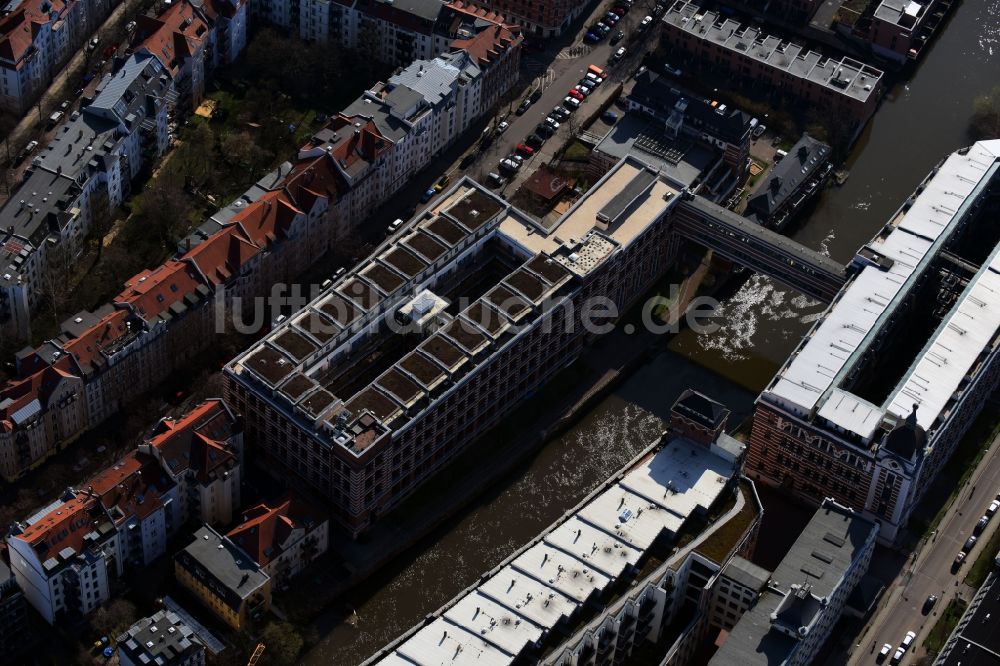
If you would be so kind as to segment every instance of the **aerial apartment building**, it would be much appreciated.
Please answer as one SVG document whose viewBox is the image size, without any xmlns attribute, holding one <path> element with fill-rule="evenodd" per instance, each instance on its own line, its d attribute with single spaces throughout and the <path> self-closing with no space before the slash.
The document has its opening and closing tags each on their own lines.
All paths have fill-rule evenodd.
<svg viewBox="0 0 1000 666">
<path fill-rule="evenodd" d="M 591 296 L 605 296 L 622 312 L 666 269 L 675 247 L 666 218 L 679 193 L 644 163 L 627 157 L 548 229 L 467 178 L 453 186 L 435 206 L 415 219 L 404 233 L 327 288 L 305 308 L 225 367 L 226 398 L 245 419 L 247 441 L 266 461 L 330 500 L 334 519 L 356 534 L 420 486 L 473 438 L 496 423 L 551 376 L 576 358 L 591 335 L 579 322 L 581 309 Z"/>
<path fill-rule="evenodd" d="M 891 543 L 997 385 L 1000 372 L 997 356 L 1000 313 L 996 293 L 1000 286 L 1000 234 L 994 220 L 1000 207 L 1000 140 L 990 140 L 957 151 L 936 166 L 873 239 L 852 260 L 853 277 L 757 399 L 747 463 L 747 476 L 817 504 L 830 497 L 880 524 L 880 539 Z"/>
<path fill-rule="evenodd" d="M 476 3 L 493 11 L 502 12 L 513 21 L 522 26 L 535 37 L 545 39 L 559 36 L 572 27 L 573 22 L 589 9 L 587 4 L 573 0 L 484 0 Z"/>
<path fill-rule="evenodd" d="M 870 47 L 877 56 L 900 63 L 917 60 L 936 30 L 943 22 L 953 2 L 949 0 L 873 0 L 862 7 L 847 2 L 839 8 L 834 26 L 837 32 Z"/>
<path fill-rule="evenodd" d="M 26 520 L 13 524 L 6 540 L 14 576 L 28 600 L 47 622 L 84 616 L 110 598 L 112 586 L 127 566 L 144 566 L 166 553 L 167 540 L 192 518 L 223 518 L 217 512 L 203 512 L 188 498 L 203 492 L 206 486 L 216 486 L 209 492 L 218 497 L 234 493 L 227 478 L 240 478 L 237 457 L 241 436 L 234 417 L 220 400 L 212 400 L 171 424 L 173 429 L 164 433 L 162 424 L 156 436 L 76 489 L 68 488 L 60 498 Z M 179 475 L 177 467 L 185 463 L 199 472 Z M 194 430 L 200 442 L 184 436 Z"/>
<path fill-rule="evenodd" d="M 408 0 L 396 2 L 381 0 L 253 0 L 251 10 L 253 15 L 269 23 L 291 30 L 304 41 L 338 44 L 349 49 L 358 50 L 382 62 L 398 66 L 406 66 L 417 60 L 429 60 L 453 50 L 475 44 L 476 57 L 503 62 L 511 52 L 515 61 L 517 49 L 522 40 L 519 26 L 508 23 L 503 15 L 460 0 Z"/>
<path fill-rule="evenodd" d="M 849 597 L 868 569 L 879 531 L 877 524 L 827 498 L 821 505 L 767 581 L 766 587 L 729 633 L 721 647 L 709 662 L 710 666 L 765 666 L 771 664 L 806 666 L 815 663 L 815 658 L 839 619 Z"/>
<path fill-rule="evenodd" d="M 328 521 L 322 512 L 297 496 L 289 495 L 272 504 L 263 503 L 247 510 L 241 523 L 224 535 L 207 525 L 198 530 L 190 544 L 174 557 L 174 569 L 177 580 L 215 615 L 235 630 L 251 631 L 270 606 L 272 590 L 286 588 L 291 578 L 328 550 Z"/>
<path fill-rule="evenodd" d="M 671 648 L 688 655 L 707 624 L 705 601 L 720 567 L 738 552 L 749 555 L 761 515 L 761 507 L 752 492 L 752 484 L 738 483 L 742 444 L 722 433 L 728 410 L 706 397 L 690 393 L 680 397 L 673 409 L 684 408 L 683 422 L 721 420 L 715 438 L 671 430 L 597 488 L 559 520 L 413 628 L 365 662 L 365 666 L 485 663 L 494 664 L 536 663 L 553 665 L 626 663 L 646 642 L 669 640 Z M 703 523 L 705 515 L 718 509 L 719 519 Z M 712 561 L 716 546 L 721 562 Z M 683 534 L 686 546 L 676 547 Z"/>
<path fill-rule="evenodd" d="M 131 183 L 147 160 L 164 153 L 168 145 L 166 93 L 170 87 L 170 79 L 157 58 L 147 54 L 132 55 L 115 73 L 105 75 L 93 99 L 83 100 L 81 109 L 56 131 L 55 138 L 35 157 L 23 183 L 0 210 L 0 322 L 11 334 L 28 337 L 31 311 L 39 301 L 49 253 L 58 244 L 71 258 L 77 255 L 93 218 L 108 215 L 128 196 Z"/>
<path fill-rule="evenodd" d="M 25 113 L 40 97 L 55 76 L 69 59 L 99 27 L 117 3 L 112 0 L 9 0 L 0 9 L 0 109 L 19 116 Z"/>
<path fill-rule="evenodd" d="M 734 80 L 739 87 L 755 90 L 762 89 L 772 100 L 827 110 L 846 124 L 846 137 L 855 138 L 873 114 L 881 95 L 883 71 L 847 57 L 829 58 L 802 46 L 765 33 L 758 27 L 741 25 L 739 21 L 702 8 L 686 0 L 676 0 L 662 17 L 661 42 L 671 52 L 673 63 L 687 69 L 701 70 Z"/>
</svg>

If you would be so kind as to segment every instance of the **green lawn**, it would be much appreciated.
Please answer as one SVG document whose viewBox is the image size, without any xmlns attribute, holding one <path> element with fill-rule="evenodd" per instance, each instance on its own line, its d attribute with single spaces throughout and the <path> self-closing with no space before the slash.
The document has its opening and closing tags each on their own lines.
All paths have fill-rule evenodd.
<svg viewBox="0 0 1000 666">
<path fill-rule="evenodd" d="M 987 576 L 995 565 L 995 559 L 1000 549 L 1000 530 L 997 530 L 983 547 L 974 563 L 970 568 L 965 579 L 965 583 L 970 586 L 976 588 L 982 585 Z"/>
<path fill-rule="evenodd" d="M 929 633 L 923 643 L 924 647 L 931 652 L 938 653 L 944 646 L 965 610 L 968 602 L 956 598 L 951 601 Z"/>
</svg>

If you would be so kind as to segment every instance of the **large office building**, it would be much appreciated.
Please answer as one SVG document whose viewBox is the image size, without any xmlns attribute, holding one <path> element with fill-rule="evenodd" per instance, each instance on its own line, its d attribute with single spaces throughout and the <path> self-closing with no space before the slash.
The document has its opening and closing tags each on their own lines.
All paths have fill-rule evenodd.
<svg viewBox="0 0 1000 666">
<path fill-rule="evenodd" d="M 997 361 L 1000 308 L 996 295 L 1000 287 L 1000 233 L 995 221 L 1000 205 L 1000 140 L 990 140 L 956 151 L 939 164 L 852 261 L 853 277 L 757 400 L 746 473 L 759 482 L 781 487 L 796 496 L 818 504 L 828 496 L 881 523 L 881 538 L 892 542 L 998 383 L 1000 365 Z"/>
<path fill-rule="evenodd" d="M 553 225 L 546 227 L 467 178 L 460 181 L 394 239 L 326 289 L 305 308 L 225 367 L 226 396 L 245 418 L 247 442 L 259 455 L 329 500 L 334 519 L 356 534 L 417 488 L 482 431 L 494 425 L 561 368 L 574 361 L 591 335 L 579 322 L 592 297 L 603 297 L 622 313 L 668 266 L 674 250 L 667 212 L 680 197 L 667 180 L 638 160 L 626 157 Z"/>
<path fill-rule="evenodd" d="M 761 90 L 775 101 L 828 110 L 843 125 L 847 139 L 856 137 L 874 112 L 881 96 L 883 71 L 847 57 L 832 58 L 764 32 L 758 27 L 743 25 L 735 19 L 725 17 L 714 11 L 706 11 L 687 0 L 675 0 L 662 18 L 662 43 L 675 59 L 674 63 L 688 70 L 700 69 L 731 81 L 741 87 Z"/>
<path fill-rule="evenodd" d="M 827 640 L 849 597 L 867 571 L 875 545 L 878 529 L 874 522 L 831 500 L 825 500 L 767 581 L 766 586 L 753 605 L 743 614 L 710 662 L 710 666 L 764 666 L 775 664 L 786 666 L 807 666 L 813 663 L 818 651 Z M 744 568 L 736 577 L 730 571 L 729 578 L 758 583 L 761 570 Z"/>
<path fill-rule="evenodd" d="M 761 512 L 751 484 L 737 483 L 744 445 L 723 433 L 728 410 L 708 398 L 688 392 L 675 403 L 673 412 L 684 411 L 671 424 L 683 426 L 672 430 L 582 500 L 574 509 L 415 627 L 365 662 L 365 666 L 539 663 L 553 665 L 626 663 L 645 642 L 663 643 L 687 655 L 707 625 L 706 594 L 722 564 L 738 553 L 751 551 Z"/>
</svg>

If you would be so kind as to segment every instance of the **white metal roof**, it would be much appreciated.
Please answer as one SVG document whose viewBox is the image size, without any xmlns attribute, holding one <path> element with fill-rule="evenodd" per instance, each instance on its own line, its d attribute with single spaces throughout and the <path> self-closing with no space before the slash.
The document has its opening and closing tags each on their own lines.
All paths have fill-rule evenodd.
<svg viewBox="0 0 1000 666">
<path fill-rule="evenodd" d="M 475 664 L 485 666 L 505 666 L 513 662 L 513 658 L 476 635 L 471 634 L 442 618 L 438 618 L 398 647 L 394 654 L 397 659 L 401 656 L 419 666 L 460 666 L 466 664 Z M 394 663 L 383 661 L 379 663 Z"/>
<path fill-rule="evenodd" d="M 627 566 L 637 562 L 643 553 L 602 530 L 598 529 L 574 516 L 544 537 L 545 542 L 575 557 L 584 563 L 591 566 L 613 578 L 620 576 Z"/>
<path fill-rule="evenodd" d="M 509 564 L 479 587 L 479 592 L 543 628 L 550 630 L 563 620 L 573 615 L 579 607 L 580 603 L 535 579 L 524 574 Z"/>
<path fill-rule="evenodd" d="M 518 655 L 528 646 L 538 642 L 543 636 L 543 629 L 483 595 L 477 590 L 463 597 L 443 614 L 446 619 L 474 636 L 478 636 L 501 650 L 511 655 Z"/>
<path fill-rule="evenodd" d="M 953 153 L 944 161 L 888 235 L 870 245 L 871 249 L 895 262 L 887 271 L 875 265 L 863 268 L 827 312 L 804 344 L 785 365 L 764 395 L 798 413 L 810 413 L 819 406 L 818 415 L 838 427 L 866 438 L 871 436 L 884 414 L 881 408 L 833 387 L 838 377 L 842 377 L 854 354 L 872 332 L 881 326 L 880 320 L 894 307 L 894 300 L 945 239 L 944 233 L 954 221 L 963 204 L 1000 156 L 1000 140 L 975 143 L 965 154 Z M 917 419 L 932 424 L 945 400 L 929 401 Z M 914 398 L 901 398 L 902 414 L 910 414 Z M 912 386 L 905 387 L 908 392 L 919 392 L 920 377 L 915 376 Z M 899 414 L 900 406 L 893 403 L 892 412 Z"/>
<path fill-rule="evenodd" d="M 582 604 L 596 592 L 600 594 L 611 582 L 609 577 L 584 564 L 571 556 L 544 543 L 539 543 L 526 551 L 512 562 L 511 567 L 534 578 Z"/>
<path fill-rule="evenodd" d="M 579 518 L 611 534 L 640 550 L 645 550 L 652 546 L 657 537 L 665 531 L 675 534 L 683 524 L 684 519 L 668 511 L 664 507 L 627 490 L 620 485 L 616 485 L 601 495 L 579 512 Z"/>
<path fill-rule="evenodd" d="M 812 411 L 821 397 L 827 390 L 911 276 L 930 248 L 931 242 L 906 231 L 896 229 L 874 248 L 895 263 L 887 270 L 867 265 L 851 283 L 825 315 L 820 325 L 813 330 L 807 342 L 783 369 L 768 392 L 806 413 Z"/>
<path fill-rule="evenodd" d="M 622 479 L 621 486 L 651 502 L 664 506 L 667 510 L 684 519 L 697 511 L 706 511 L 725 488 L 725 483 L 733 474 L 733 463 L 722 458 L 703 446 L 684 439 L 674 439 L 656 455 L 651 457 Z"/>
<path fill-rule="evenodd" d="M 929 430 L 979 356 L 990 344 L 1000 325 L 1000 257 L 995 249 L 991 263 L 983 268 L 968 286 L 957 304 L 943 322 L 891 400 L 889 411 L 900 417 L 910 414 L 914 403 L 918 404 L 917 423 Z"/>
</svg>

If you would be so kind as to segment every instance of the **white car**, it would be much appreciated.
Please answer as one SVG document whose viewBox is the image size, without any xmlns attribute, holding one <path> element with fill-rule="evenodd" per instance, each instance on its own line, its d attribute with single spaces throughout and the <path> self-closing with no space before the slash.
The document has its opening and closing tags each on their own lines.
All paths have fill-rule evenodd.
<svg viewBox="0 0 1000 666">
<path fill-rule="evenodd" d="M 600 85 L 603 81 L 603 79 L 592 72 L 587 72 L 586 76 L 587 79 L 593 82 L 594 86 Z"/>
<path fill-rule="evenodd" d="M 515 161 L 519 166 L 523 165 L 524 161 L 524 157 L 515 153 L 510 155 L 508 159 Z"/>
<path fill-rule="evenodd" d="M 992 517 L 997 511 L 1000 507 L 1000 501 L 994 500 L 990 505 L 986 511 L 986 516 Z"/>
<path fill-rule="evenodd" d="M 574 110 L 580 107 L 580 101 L 573 97 L 567 96 L 564 100 L 564 105 L 570 110 Z"/>
<path fill-rule="evenodd" d="M 899 664 L 901 661 L 905 653 L 905 649 L 902 647 L 898 647 L 890 663 L 895 664 Z"/>
<path fill-rule="evenodd" d="M 509 171 L 516 171 L 520 168 L 520 164 L 516 161 L 512 159 L 508 158 L 501 161 L 500 164 L 501 169 L 505 169 Z"/>
<path fill-rule="evenodd" d="M 509 126 L 509 122 L 503 121 L 497 126 L 496 132 L 497 134 L 501 134 L 507 130 Z"/>
<path fill-rule="evenodd" d="M 908 649 L 916 637 L 916 633 L 912 631 L 908 631 L 905 636 L 901 644 L 901 647 L 904 651 Z"/>
<path fill-rule="evenodd" d="M 892 652 L 892 646 L 889 644 L 884 644 L 880 650 L 877 659 L 880 663 L 886 659 Z"/>
<path fill-rule="evenodd" d="M 653 20 L 652 16 L 647 15 L 643 19 L 641 23 L 641 28 L 648 28 L 650 24 L 651 24 Z"/>
<path fill-rule="evenodd" d="M 621 47 L 617 49 L 612 58 L 614 61 L 618 61 L 622 59 L 625 55 L 626 51 L 625 47 Z"/>
<path fill-rule="evenodd" d="M 573 88 L 579 92 L 585 97 L 588 97 L 593 90 L 583 85 L 578 85 Z"/>
<path fill-rule="evenodd" d="M 554 130 L 559 128 L 560 123 L 550 116 L 545 118 L 545 123 L 549 125 Z"/>
<path fill-rule="evenodd" d="M 402 225 L 404 221 L 398 218 L 390 224 L 387 229 L 387 233 L 391 235 Z"/>
</svg>

